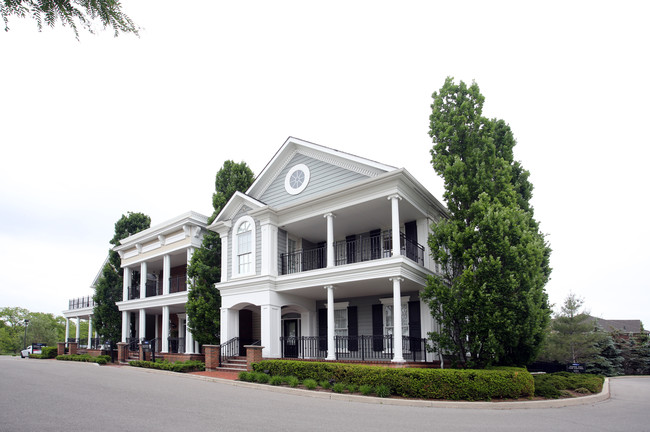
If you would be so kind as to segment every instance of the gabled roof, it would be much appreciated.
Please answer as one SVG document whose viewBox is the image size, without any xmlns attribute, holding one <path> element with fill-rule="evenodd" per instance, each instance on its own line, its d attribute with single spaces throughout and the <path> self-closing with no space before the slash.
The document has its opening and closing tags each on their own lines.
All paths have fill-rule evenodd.
<svg viewBox="0 0 650 432">
<path fill-rule="evenodd" d="M 237 191 L 230 199 L 218 215 L 210 226 L 211 227 L 222 221 L 231 220 L 245 204 L 253 209 L 265 208 L 265 204 L 241 192 Z"/>
<path fill-rule="evenodd" d="M 608 320 L 600 318 L 596 318 L 599 327 L 601 327 L 604 331 L 611 332 L 616 331 L 622 333 L 632 333 L 637 334 L 641 333 L 642 323 L 641 325 L 641 320 L 636 319 L 630 320 Z"/>
<path fill-rule="evenodd" d="M 358 172 L 370 177 L 375 177 L 384 173 L 396 170 L 398 168 L 392 166 L 383 164 L 372 160 L 357 156 L 293 137 L 288 137 L 284 143 L 257 177 L 254 182 L 246 192 L 246 195 L 256 199 L 260 198 L 269 186 L 282 170 L 291 160 L 296 153 L 300 153 L 309 156 L 343 167 L 352 171 Z"/>
<path fill-rule="evenodd" d="M 97 273 L 91 285 L 90 284 L 90 288 L 95 289 L 97 285 L 98 281 L 102 276 L 104 267 L 105 267 L 109 260 L 109 255 L 107 255 Z"/>
</svg>

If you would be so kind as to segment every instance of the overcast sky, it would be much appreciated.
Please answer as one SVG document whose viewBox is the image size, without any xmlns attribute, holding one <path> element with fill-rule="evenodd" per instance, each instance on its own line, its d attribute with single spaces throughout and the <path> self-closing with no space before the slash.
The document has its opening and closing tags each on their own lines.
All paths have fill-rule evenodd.
<svg viewBox="0 0 650 432">
<path fill-rule="evenodd" d="M 552 280 L 546 285 L 551 302 L 559 306 L 570 290 L 583 298 L 594 316 L 611 319 L 641 319 L 650 328 L 648 194 L 650 89 L 648 2 L 380 2 L 330 1 L 317 4 L 302 1 L 190 2 L 123 0 L 123 10 L 143 28 L 140 39 L 126 34 L 113 39 L 112 32 L 82 33 L 78 42 L 69 28 L 46 29 L 40 34 L 32 20 L 10 19 L 10 31 L 0 35 L 0 306 L 19 306 L 34 311 L 61 314 L 72 298 L 91 294 L 90 285 L 105 259 L 116 221 L 127 211 L 144 212 L 157 224 L 190 210 L 210 215 L 215 173 L 227 159 L 246 162 L 257 175 L 289 135 L 406 169 L 441 200 L 443 188 L 430 163 L 431 140 L 428 133 L 431 96 L 449 75 L 469 83 L 475 79 L 486 99 L 483 114 L 509 122 L 518 142 L 514 155 L 532 174 L 535 214 L 552 248 Z"/>
</svg>

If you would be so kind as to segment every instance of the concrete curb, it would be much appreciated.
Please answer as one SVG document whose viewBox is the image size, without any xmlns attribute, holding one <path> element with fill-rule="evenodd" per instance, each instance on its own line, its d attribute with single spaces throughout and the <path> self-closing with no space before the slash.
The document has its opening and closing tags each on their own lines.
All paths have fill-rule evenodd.
<svg viewBox="0 0 650 432">
<path fill-rule="evenodd" d="M 581 397 L 550 400 L 493 402 L 447 401 L 435 401 L 412 399 L 382 398 L 368 396 L 344 394 L 317 391 L 245 382 L 188 374 L 181 374 L 197 379 L 227 384 L 238 387 L 257 389 L 284 394 L 359 403 L 404 406 L 439 408 L 472 409 L 491 409 L 498 410 L 559 408 L 573 406 L 589 405 L 604 401 L 610 398 L 609 378 L 605 378 L 602 389 L 600 393 Z M 169 374 L 180 375 L 173 372 Z"/>
</svg>

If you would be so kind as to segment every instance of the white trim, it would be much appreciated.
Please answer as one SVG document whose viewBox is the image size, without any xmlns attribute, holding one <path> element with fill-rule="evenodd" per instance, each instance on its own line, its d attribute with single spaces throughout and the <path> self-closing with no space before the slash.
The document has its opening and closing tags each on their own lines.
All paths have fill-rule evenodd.
<svg viewBox="0 0 650 432">
<path fill-rule="evenodd" d="M 232 278 L 236 278 L 241 277 L 255 275 L 256 267 L 256 224 L 252 217 L 246 215 L 239 218 L 233 227 L 232 234 L 232 254 L 231 258 Z M 240 226 L 247 221 L 251 227 L 251 260 L 250 271 L 243 273 L 239 273 L 238 252 L 238 236 L 237 232 Z"/>
<path fill-rule="evenodd" d="M 392 296 L 391 298 L 381 298 L 379 299 L 383 306 L 384 305 L 392 305 L 394 304 Z M 401 302 L 402 304 L 407 303 L 409 302 L 410 298 L 409 296 L 402 296 L 401 298 Z"/>
</svg>

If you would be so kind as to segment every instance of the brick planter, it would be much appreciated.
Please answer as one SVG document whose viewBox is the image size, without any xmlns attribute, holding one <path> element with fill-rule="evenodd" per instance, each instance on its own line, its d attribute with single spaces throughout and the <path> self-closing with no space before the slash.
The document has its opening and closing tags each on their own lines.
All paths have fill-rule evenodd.
<svg viewBox="0 0 650 432">
<path fill-rule="evenodd" d="M 206 371 L 214 371 L 219 367 L 220 347 L 219 345 L 204 345 L 203 347 L 205 355 L 205 363 Z"/>
<path fill-rule="evenodd" d="M 258 362 L 262 360 L 262 349 L 265 347 L 254 345 L 245 345 L 244 347 L 246 350 L 246 359 L 247 371 L 253 371 L 252 364 Z"/>
</svg>

